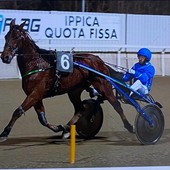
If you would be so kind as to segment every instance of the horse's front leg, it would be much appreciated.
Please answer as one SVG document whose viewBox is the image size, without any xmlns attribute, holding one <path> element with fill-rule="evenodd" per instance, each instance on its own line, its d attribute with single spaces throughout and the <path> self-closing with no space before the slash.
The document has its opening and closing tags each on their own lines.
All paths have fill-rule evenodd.
<svg viewBox="0 0 170 170">
<path fill-rule="evenodd" d="M 21 106 L 17 108 L 14 112 L 10 121 L 6 127 L 5 127 L 3 131 L 0 135 L 0 141 L 5 141 L 7 138 L 14 124 L 19 117 L 25 112 L 22 107 L 23 106 Z"/>
<path fill-rule="evenodd" d="M 44 126 L 57 133 L 58 132 L 63 131 L 63 129 L 64 129 L 62 125 L 53 125 L 48 122 L 45 115 L 45 110 L 42 100 L 38 101 L 34 106 L 34 108 L 38 116 L 39 122 Z"/>
<path fill-rule="evenodd" d="M 11 119 L 8 124 L 4 129 L 2 133 L 0 135 L 0 141 L 2 141 L 6 140 L 9 134 L 12 129 L 13 126 L 18 118 L 29 109 L 36 103 L 38 99 L 34 96 L 38 96 L 36 94 L 32 93 L 31 95 L 27 96 L 23 103 L 22 102 L 21 106 L 18 107 L 14 112 Z"/>
</svg>

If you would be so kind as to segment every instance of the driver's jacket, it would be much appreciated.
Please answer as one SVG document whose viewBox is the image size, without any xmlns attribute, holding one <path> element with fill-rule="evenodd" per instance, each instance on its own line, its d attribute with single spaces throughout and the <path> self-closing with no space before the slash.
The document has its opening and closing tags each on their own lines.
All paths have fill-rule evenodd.
<svg viewBox="0 0 170 170">
<path fill-rule="evenodd" d="M 140 80 L 142 84 L 146 86 L 148 89 L 149 92 L 151 90 L 152 82 L 153 78 L 155 74 L 155 69 L 153 65 L 149 62 L 148 62 L 144 65 L 140 65 L 142 64 L 136 63 L 132 68 L 134 71 L 135 69 L 135 74 L 131 74 L 127 72 L 123 77 L 124 82 L 125 81 L 128 81 L 134 78 L 134 81 L 139 80 Z"/>
</svg>

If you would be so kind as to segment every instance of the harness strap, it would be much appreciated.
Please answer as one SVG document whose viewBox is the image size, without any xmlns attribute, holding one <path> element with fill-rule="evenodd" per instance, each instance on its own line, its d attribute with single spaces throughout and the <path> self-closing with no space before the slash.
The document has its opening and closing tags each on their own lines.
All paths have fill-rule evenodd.
<svg viewBox="0 0 170 170">
<path fill-rule="evenodd" d="M 39 72 L 43 72 L 48 70 L 52 68 L 53 67 L 48 67 L 50 68 L 41 69 L 33 70 L 29 72 L 25 73 L 27 74 L 22 75 L 22 78 L 28 76 Z"/>
</svg>

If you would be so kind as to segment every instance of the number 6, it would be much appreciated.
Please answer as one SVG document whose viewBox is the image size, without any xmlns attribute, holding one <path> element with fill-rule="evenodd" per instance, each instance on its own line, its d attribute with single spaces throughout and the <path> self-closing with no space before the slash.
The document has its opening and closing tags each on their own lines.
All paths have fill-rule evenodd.
<svg viewBox="0 0 170 170">
<path fill-rule="evenodd" d="M 70 67 L 69 56 L 65 54 L 64 53 L 61 57 L 61 66 L 64 70 L 68 70 Z"/>
</svg>

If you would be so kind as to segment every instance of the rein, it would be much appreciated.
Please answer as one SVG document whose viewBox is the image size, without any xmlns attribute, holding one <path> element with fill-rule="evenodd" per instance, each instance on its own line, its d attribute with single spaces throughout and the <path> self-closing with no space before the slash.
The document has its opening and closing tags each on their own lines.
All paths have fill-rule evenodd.
<svg viewBox="0 0 170 170">
<path fill-rule="evenodd" d="M 123 71 L 123 72 L 127 72 L 128 68 L 127 68 L 113 64 L 111 64 L 107 62 L 105 62 L 105 64 L 113 68 L 113 69 L 117 69 Z"/>
</svg>

